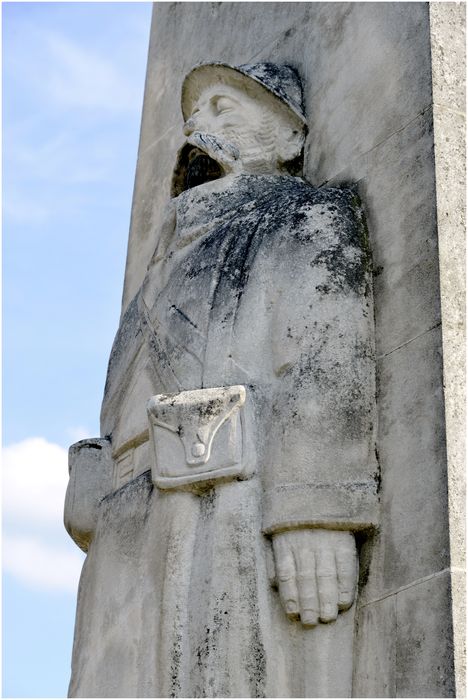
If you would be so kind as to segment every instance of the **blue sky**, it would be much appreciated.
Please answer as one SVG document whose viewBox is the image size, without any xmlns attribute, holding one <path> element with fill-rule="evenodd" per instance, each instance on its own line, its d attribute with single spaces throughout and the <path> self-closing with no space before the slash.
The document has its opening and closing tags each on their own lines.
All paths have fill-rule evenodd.
<svg viewBox="0 0 468 700">
<path fill-rule="evenodd" d="M 151 3 L 3 3 L 3 508 L 3 697 L 66 697 L 68 682 L 77 585 L 83 556 L 66 534 L 62 525 L 63 496 L 67 481 L 67 447 L 72 441 L 99 435 L 99 413 L 109 352 L 118 323 L 141 114 L 151 10 Z"/>
</svg>

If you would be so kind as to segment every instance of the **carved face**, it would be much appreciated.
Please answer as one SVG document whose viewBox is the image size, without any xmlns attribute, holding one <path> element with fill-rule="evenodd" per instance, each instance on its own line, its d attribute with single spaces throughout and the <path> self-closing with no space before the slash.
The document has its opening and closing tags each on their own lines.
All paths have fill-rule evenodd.
<svg viewBox="0 0 468 700">
<path fill-rule="evenodd" d="M 192 113 L 184 127 L 184 132 L 191 144 L 197 147 L 219 163 L 224 170 L 235 170 L 259 173 L 276 172 L 284 161 L 295 157 L 300 150 L 302 142 L 302 132 L 285 116 L 283 108 L 267 95 L 263 97 L 246 87 L 218 83 L 205 88 L 193 106 Z"/>
</svg>

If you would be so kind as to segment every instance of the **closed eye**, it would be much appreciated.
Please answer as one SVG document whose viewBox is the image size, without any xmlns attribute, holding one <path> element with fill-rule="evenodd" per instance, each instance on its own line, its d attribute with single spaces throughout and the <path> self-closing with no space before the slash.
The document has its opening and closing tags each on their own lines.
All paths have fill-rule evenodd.
<svg viewBox="0 0 468 700">
<path fill-rule="evenodd" d="M 213 104 L 217 115 L 230 111 L 235 106 L 232 100 L 226 97 L 218 97 L 213 99 Z"/>
</svg>

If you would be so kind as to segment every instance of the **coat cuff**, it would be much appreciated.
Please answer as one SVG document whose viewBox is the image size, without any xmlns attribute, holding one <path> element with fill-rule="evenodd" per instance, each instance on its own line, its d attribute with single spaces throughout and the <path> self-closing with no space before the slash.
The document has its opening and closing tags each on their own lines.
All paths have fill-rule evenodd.
<svg viewBox="0 0 468 700">
<path fill-rule="evenodd" d="M 264 491 L 263 510 L 263 532 L 268 535 L 284 530 L 296 528 L 320 528 L 355 531 L 375 528 L 378 524 L 379 501 L 376 482 L 372 480 L 363 482 L 347 482 L 339 484 L 286 484 Z"/>
</svg>

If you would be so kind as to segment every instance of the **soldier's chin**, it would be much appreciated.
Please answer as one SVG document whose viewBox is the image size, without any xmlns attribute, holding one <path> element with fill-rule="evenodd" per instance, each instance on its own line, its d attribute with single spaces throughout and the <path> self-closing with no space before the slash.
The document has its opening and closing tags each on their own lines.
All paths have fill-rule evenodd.
<svg viewBox="0 0 468 700">
<path fill-rule="evenodd" d="M 174 197 L 186 190 L 223 177 L 234 170 L 236 165 L 239 161 L 239 151 L 235 146 L 217 136 L 200 132 L 194 132 L 188 139 L 178 154 L 173 176 L 171 193 Z"/>
</svg>

